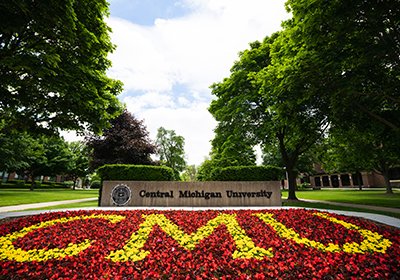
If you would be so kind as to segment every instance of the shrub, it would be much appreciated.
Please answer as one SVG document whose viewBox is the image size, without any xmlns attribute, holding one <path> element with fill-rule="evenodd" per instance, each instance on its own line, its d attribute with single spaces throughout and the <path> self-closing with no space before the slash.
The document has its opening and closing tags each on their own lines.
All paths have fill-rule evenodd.
<svg viewBox="0 0 400 280">
<path fill-rule="evenodd" d="M 307 190 L 311 189 L 311 185 L 309 183 L 305 182 L 297 185 L 297 190 Z"/>
<path fill-rule="evenodd" d="M 14 180 L 8 181 L 9 184 L 15 185 L 16 188 L 24 188 L 25 186 L 25 181 L 23 180 L 19 180 L 18 179 Z"/>
<path fill-rule="evenodd" d="M 283 169 L 278 167 L 272 166 L 230 166 L 232 167 L 218 168 L 214 169 L 211 175 L 212 180 L 217 181 L 275 181 L 280 180 L 284 177 L 284 173 Z"/>
<path fill-rule="evenodd" d="M 122 164 L 114 164 L 110 165 L 105 165 L 99 168 L 97 172 L 100 176 L 102 180 L 116 180 L 139 181 L 172 181 L 174 178 L 174 173 L 172 169 L 168 167 L 164 166 L 137 165 Z"/>
<path fill-rule="evenodd" d="M 95 180 L 91 182 L 90 188 L 93 189 L 100 189 L 101 185 L 102 185 L 101 182 L 102 181 L 96 180 Z"/>
<path fill-rule="evenodd" d="M 71 188 L 74 184 L 74 182 L 72 181 L 64 181 L 63 184 L 63 186 Z"/>
</svg>

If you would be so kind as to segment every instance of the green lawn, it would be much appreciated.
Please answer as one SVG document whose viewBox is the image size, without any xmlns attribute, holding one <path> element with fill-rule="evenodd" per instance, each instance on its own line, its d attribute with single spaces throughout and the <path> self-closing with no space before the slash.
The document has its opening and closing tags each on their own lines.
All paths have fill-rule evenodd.
<svg viewBox="0 0 400 280">
<path fill-rule="evenodd" d="M 387 207 L 400 208 L 400 190 L 394 190 L 394 195 L 389 195 L 385 194 L 385 190 L 363 189 L 362 191 L 356 190 L 318 190 L 296 191 L 297 198 L 302 199 L 307 199 L 328 201 L 358 204 L 370 205 Z M 282 198 L 287 198 L 287 192 L 285 189 L 282 193 Z"/>
<path fill-rule="evenodd" d="M 351 207 L 347 207 L 332 205 L 321 203 L 308 202 L 300 201 L 285 201 L 284 203 L 283 201 L 283 206 L 288 206 L 301 207 L 312 208 L 323 209 L 340 210 L 345 211 L 362 212 L 380 214 L 393 217 L 398 218 L 400 219 L 400 214 L 391 212 L 380 211 L 368 209 L 355 208 Z"/>
<path fill-rule="evenodd" d="M 92 207 L 98 207 L 98 202 L 97 200 L 95 201 L 91 201 L 76 203 L 69 204 L 65 204 L 47 207 L 37 208 L 33 209 L 29 209 L 29 211 L 34 210 L 46 210 L 65 209 L 77 208 Z"/>
<path fill-rule="evenodd" d="M 8 189 L 0 189 L 0 206 L 6 206 L 24 204 L 45 202 L 54 201 L 68 200 L 88 198 L 94 197 L 98 197 L 98 190 L 74 190 L 66 189 L 36 190 L 32 191 L 28 190 Z"/>
</svg>

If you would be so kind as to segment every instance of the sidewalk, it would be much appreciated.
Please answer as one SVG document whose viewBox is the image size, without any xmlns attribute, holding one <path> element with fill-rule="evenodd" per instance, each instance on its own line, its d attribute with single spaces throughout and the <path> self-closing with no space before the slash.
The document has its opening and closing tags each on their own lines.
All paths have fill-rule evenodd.
<svg viewBox="0 0 400 280">
<path fill-rule="evenodd" d="M 16 211 L 21 211 L 31 209 L 41 208 L 59 205 L 76 203 L 89 201 L 93 201 L 98 200 L 97 196 L 92 198 L 78 199 L 72 200 L 56 201 L 39 203 L 27 204 L 16 205 L 0 207 L 0 213 Z"/>
</svg>

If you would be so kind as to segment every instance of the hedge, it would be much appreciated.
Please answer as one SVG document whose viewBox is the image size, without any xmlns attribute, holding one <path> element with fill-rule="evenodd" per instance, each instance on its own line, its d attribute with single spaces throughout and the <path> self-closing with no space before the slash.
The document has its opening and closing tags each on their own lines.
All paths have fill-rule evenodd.
<svg viewBox="0 0 400 280">
<path fill-rule="evenodd" d="M 31 185 L 31 182 L 26 183 L 22 180 L 13 180 L 11 181 L 5 182 L 1 182 L 0 184 L 0 188 L 3 189 L 30 189 Z M 49 182 L 43 182 L 35 181 L 34 188 L 35 189 L 54 189 L 69 188 L 61 183 Z"/>
<path fill-rule="evenodd" d="M 230 166 L 232 167 L 218 168 L 214 169 L 211 175 L 211 179 L 214 181 L 275 181 L 280 180 L 284 178 L 284 170 L 281 168 L 273 166 Z"/>
<path fill-rule="evenodd" d="M 115 180 L 138 181 L 174 181 L 174 174 L 172 169 L 168 167 L 164 166 L 137 165 L 123 164 L 111 164 L 109 165 L 105 165 L 99 168 L 97 172 L 103 181 L 108 180 Z"/>
</svg>

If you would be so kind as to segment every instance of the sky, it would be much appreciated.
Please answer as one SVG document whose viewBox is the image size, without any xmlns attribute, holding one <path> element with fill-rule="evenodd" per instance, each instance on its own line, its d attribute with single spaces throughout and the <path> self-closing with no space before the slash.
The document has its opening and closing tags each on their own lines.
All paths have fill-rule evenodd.
<svg viewBox="0 0 400 280">
<path fill-rule="evenodd" d="M 200 165 L 209 154 L 216 122 L 207 110 L 213 97 L 210 88 L 213 83 L 219 82 L 230 75 L 230 69 L 238 58 L 238 53 L 248 48 L 249 43 L 263 38 L 281 29 L 280 23 L 289 17 L 284 8 L 284 0 L 110 0 L 110 17 L 105 20 L 112 30 L 111 40 L 118 47 L 109 57 L 113 65 L 108 72 L 109 77 L 121 80 L 124 84 L 124 90 L 119 96 L 120 101 L 126 104 L 128 110 L 137 118 L 144 121 L 151 138 L 154 142 L 159 127 L 172 130 L 185 138 L 186 163 Z"/>
</svg>

